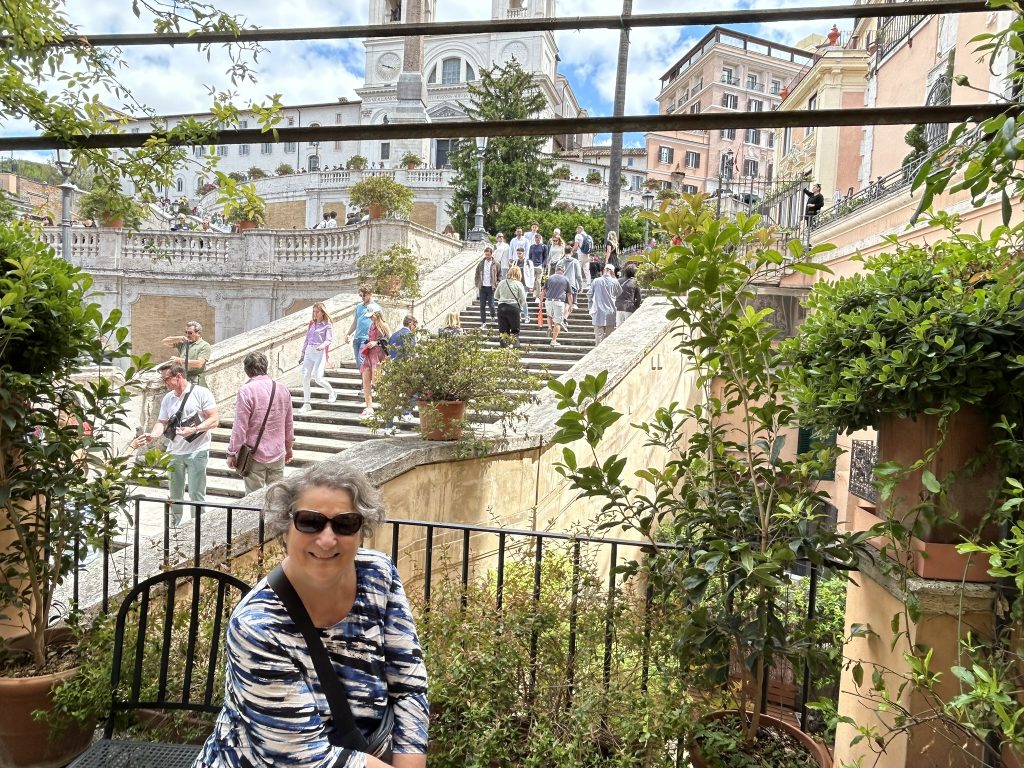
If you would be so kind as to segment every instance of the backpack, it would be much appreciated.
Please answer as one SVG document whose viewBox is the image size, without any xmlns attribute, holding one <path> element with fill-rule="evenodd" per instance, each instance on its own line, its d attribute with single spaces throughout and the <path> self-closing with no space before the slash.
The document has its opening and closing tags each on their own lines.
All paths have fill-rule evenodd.
<svg viewBox="0 0 1024 768">
<path fill-rule="evenodd" d="M 581 252 L 585 254 L 589 254 L 593 251 L 594 243 L 593 238 L 589 234 L 585 234 L 584 239 L 580 246 Z"/>
</svg>

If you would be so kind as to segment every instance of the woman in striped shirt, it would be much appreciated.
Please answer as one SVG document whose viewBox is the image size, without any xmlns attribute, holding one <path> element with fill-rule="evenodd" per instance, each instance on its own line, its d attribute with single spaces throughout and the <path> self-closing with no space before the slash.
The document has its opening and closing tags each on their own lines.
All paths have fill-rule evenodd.
<svg viewBox="0 0 1024 768">
<path fill-rule="evenodd" d="M 396 567 L 385 554 L 359 547 L 362 536 L 384 521 L 383 499 L 364 474 L 345 464 L 324 462 L 269 487 L 265 504 L 271 531 L 283 529 L 287 555 L 282 566 L 321 637 L 334 669 L 342 682 L 357 727 L 368 739 L 390 706 L 394 710 L 393 765 L 397 768 L 425 768 L 428 724 L 427 683 L 422 653 L 409 607 Z M 246 768 L 250 766 L 380 768 L 388 764 L 369 755 L 331 744 L 331 711 L 304 640 L 277 595 L 264 579 L 243 599 L 233 613 L 228 628 L 225 704 L 194 768 Z"/>
</svg>

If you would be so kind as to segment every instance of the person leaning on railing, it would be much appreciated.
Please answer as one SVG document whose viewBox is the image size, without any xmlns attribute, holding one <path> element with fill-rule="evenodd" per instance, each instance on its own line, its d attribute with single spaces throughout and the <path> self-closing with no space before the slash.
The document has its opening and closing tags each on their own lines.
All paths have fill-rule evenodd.
<svg viewBox="0 0 1024 768">
<path fill-rule="evenodd" d="M 413 617 L 395 564 L 383 553 L 361 547 L 362 539 L 385 520 L 382 495 L 363 473 L 344 463 L 322 462 L 269 487 L 264 504 L 269 534 L 283 534 L 286 556 L 280 567 L 256 585 L 234 610 L 228 626 L 225 701 L 212 732 L 194 766 L 198 768 L 239 768 L 249 766 L 384 768 L 390 763 L 349 746 L 356 740 L 370 747 L 393 714 L 389 762 L 396 768 L 425 768 L 429 718 L 426 671 Z M 311 634 L 328 650 L 323 665 L 339 678 L 354 730 L 346 728 L 326 689 L 335 682 L 322 680 L 306 639 Z M 300 631 L 295 616 L 307 619 L 307 636 Z"/>
</svg>

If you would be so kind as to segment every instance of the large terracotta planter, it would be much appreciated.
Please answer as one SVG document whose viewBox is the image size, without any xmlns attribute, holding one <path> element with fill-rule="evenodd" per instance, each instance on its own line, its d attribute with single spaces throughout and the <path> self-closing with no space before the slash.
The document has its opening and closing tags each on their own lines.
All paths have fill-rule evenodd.
<svg viewBox="0 0 1024 768">
<path fill-rule="evenodd" d="M 377 220 L 384 217 L 384 207 L 378 204 L 370 204 L 368 207 L 368 215 L 370 220 Z"/>
<path fill-rule="evenodd" d="M 927 468 L 941 481 L 952 471 L 960 475 L 945 497 L 937 501 L 937 511 L 942 515 L 957 519 L 968 530 L 976 529 L 990 505 L 989 496 L 1002 482 L 1003 474 L 995 462 L 987 461 L 969 472 L 965 467 L 993 445 L 996 439 L 989 418 L 976 408 L 966 406 L 950 419 L 947 436 L 943 445 Z M 907 467 L 921 458 L 938 441 L 938 416 L 922 414 L 913 419 L 890 416 L 883 417 L 878 429 L 879 462 L 895 461 Z M 892 498 L 881 510 L 882 515 L 910 524 L 914 523 L 913 507 L 919 503 L 926 492 L 922 483 L 923 468 L 910 474 L 897 485 Z M 924 542 L 954 544 L 962 541 L 962 531 L 958 526 L 946 524 L 932 525 L 921 521 L 915 533 Z M 994 541 L 999 529 L 992 527 L 983 532 L 983 540 Z"/>
<path fill-rule="evenodd" d="M 249 220 L 244 220 L 237 223 L 237 230 L 239 233 L 257 228 L 257 223 L 253 221 Z"/>
<path fill-rule="evenodd" d="M 762 713 L 760 717 L 760 727 L 781 731 L 789 735 L 803 746 L 815 762 L 822 768 L 832 768 L 832 759 L 827 747 L 796 727 L 780 719 Z M 701 753 L 698 745 L 690 744 L 689 749 L 689 759 L 693 768 L 708 768 L 708 764 Z M 737 710 L 726 710 L 711 713 L 701 719 L 706 722 L 737 716 Z"/>
<path fill-rule="evenodd" d="M 0 719 L 0 768 L 58 768 L 67 764 L 76 756 L 84 751 L 92 739 L 93 729 L 70 724 L 61 737 L 51 741 L 49 737 L 49 725 L 32 717 L 34 710 L 52 710 L 51 691 L 78 673 L 77 668 L 54 674 L 24 678 L 0 678 L 0 700 L 4 714 Z"/>
<path fill-rule="evenodd" d="M 99 217 L 99 222 L 101 227 L 110 228 L 123 228 L 124 222 L 122 218 L 116 218 L 108 214 L 101 214 Z"/>
<path fill-rule="evenodd" d="M 420 429 L 423 439 L 433 441 L 449 441 L 461 439 L 462 434 L 462 421 L 465 415 L 466 405 L 465 401 L 419 401 L 418 405 L 420 417 Z"/>
</svg>

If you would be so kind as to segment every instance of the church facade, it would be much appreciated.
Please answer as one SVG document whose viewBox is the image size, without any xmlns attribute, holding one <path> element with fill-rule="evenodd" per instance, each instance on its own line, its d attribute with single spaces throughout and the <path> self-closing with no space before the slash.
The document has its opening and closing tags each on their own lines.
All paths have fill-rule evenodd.
<svg viewBox="0 0 1024 768">
<path fill-rule="evenodd" d="M 394 37 L 366 39 L 364 84 L 357 90 L 358 100 L 341 97 L 331 102 L 285 106 L 281 111 L 280 127 L 306 127 L 332 125 L 375 125 L 426 121 L 437 123 L 467 119 L 468 87 L 485 68 L 515 60 L 534 75 L 548 105 L 540 117 L 575 117 L 583 114 L 567 79 L 557 71 L 558 51 L 552 31 L 528 31 L 520 33 L 492 33 L 422 37 Z M 192 159 L 180 168 L 173 185 L 164 191 L 168 197 L 186 196 L 210 205 L 214 196 L 201 197 L 204 186 L 212 181 L 203 161 L 208 151 L 218 155 L 218 171 L 250 175 L 253 169 L 295 181 L 282 187 L 283 178 L 274 178 L 264 195 L 275 214 L 270 226 L 309 227 L 321 218 L 322 199 L 335 206 L 345 197 L 343 189 L 325 190 L 319 171 L 340 171 L 353 156 L 365 157 L 371 169 L 401 170 L 403 156 L 410 152 L 421 158 L 424 170 L 445 170 L 455 139 L 410 139 L 387 142 L 370 138 L 357 141 L 272 142 L 192 148 Z M 436 0 L 369 0 L 369 24 L 400 24 L 436 20 Z M 549 17 L 555 14 L 555 0 L 492 0 L 492 19 Z M 547 148 L 554 153 L 593 143 L 590 136 L 572 134 L 553 137 Z M 129 130 L 149 130 L 155 123 L 170 126 L 187 117 L 209 118 L 209 114 L 169 116 L 127 124 Z M 434 200 L 438 224 L 442 223 L 444 199 Z M 252 117 L 243 113 L 240 128 L 256 127 Z"/>
</svg>

